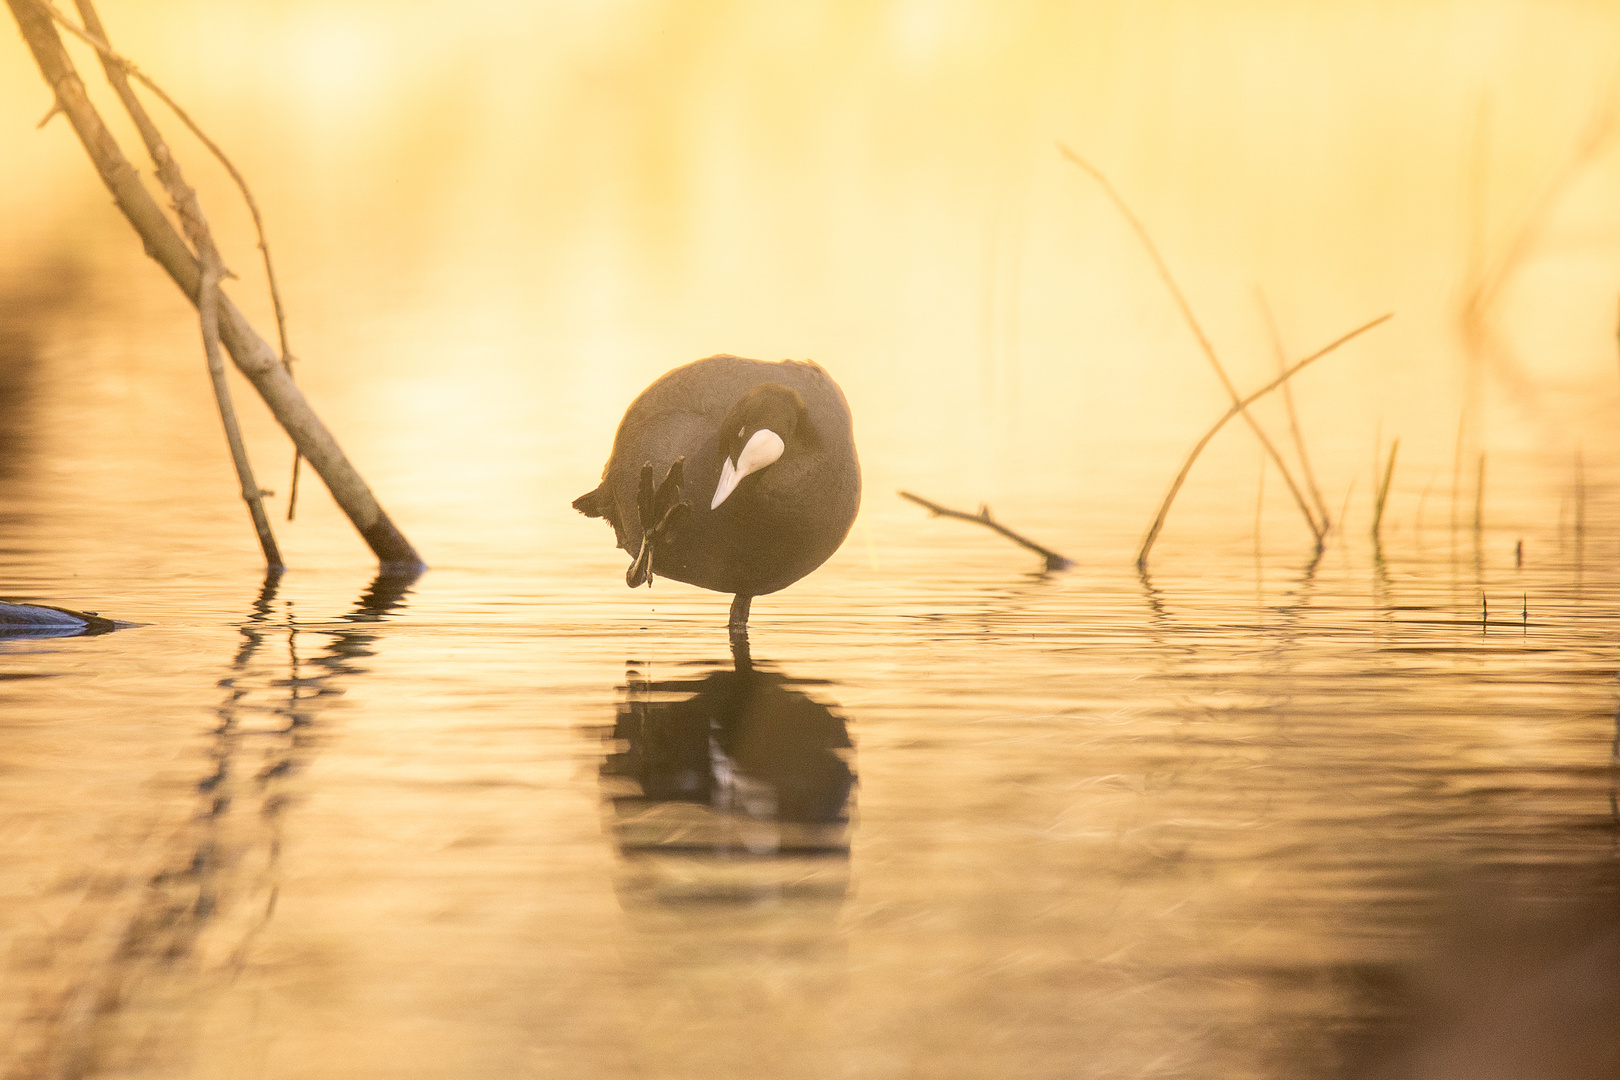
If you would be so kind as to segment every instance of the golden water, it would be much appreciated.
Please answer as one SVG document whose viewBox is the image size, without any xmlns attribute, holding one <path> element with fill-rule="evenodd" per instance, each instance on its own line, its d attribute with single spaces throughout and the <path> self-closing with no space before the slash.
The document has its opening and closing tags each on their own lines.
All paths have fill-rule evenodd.
<svg viewBox="0 0 1620 1080">
<path fill-rule="evenodd" d="M 1586 900 L 1613 894 L 1620 570 L 1613 299 L 1620 291 L 1620 149 L 1575 152 L 1620 53 L 1620 19 L 1604 4 L 876 4 L 842 7 L 627 3 L 481 10 L 423 5 L 106 6 L 109 33 L 195 111 L 255 181 L 284 279 L 300 382 L 432 569 L 413 583 L 372 582 L 367 554 L 311 477 L 281 540 L 292 569 L 267 587 L 228 464 L 187 308 L 121 224 L 60 119 L 35 132 L 49 98 L 13 35 L 0 59 L 0 596 L 93 609 L 136 626 L 92 638 L 0 642 L 0 1077 L 1337 1076 L 1401 1007 L 1390 986 L 1435 957 L 1458 910 L 1528 907 L 1580 927 Z M 727 684 L 726 599 L 666 581 L 632 594 L 606 528 L 567 507 L 595 482 L 624 404 L 663 369 L 715 351 L 821 361 L 852 400 L 868 496 L 847 545 L 815 576 L 754 604 L 752 651 L 766 685 L 744 742 L 819 809 L 802 821 L 747 814 L 748 778 L 693 800 L 651 799 L 630 737 Z M 1336 531 L 1318 560 L 1276 473 L 1234 424 L 1194 471 L 1144 578 L 1133 550 L 1181 457 L 1227 402 L 1128 228 L 1056 142 L 1101 166 L 1144 218 L 1242 388 L 1271 379 L 1277 365 L 1259 289 L 1293 358 L 1388 310 L 1397 318 L 1297 379 L 1296 400 Z M 188 147 L 182 154 L 243 279 L 231 289 L 268 333 L 251 241 L 221 179 Z M 985 529 L 929 518 L 896 488 L 996 515 L 1078 562 L 1057 576 Z M 1461 301 L 1534 222 L 1475 349 L 1457 328 Z M 237 383 L 260 478 L 285 512 L 287 444 Z M 1369 542 L 1375 458 L 1402 440 L 1380 550 Z"/>
</svg>

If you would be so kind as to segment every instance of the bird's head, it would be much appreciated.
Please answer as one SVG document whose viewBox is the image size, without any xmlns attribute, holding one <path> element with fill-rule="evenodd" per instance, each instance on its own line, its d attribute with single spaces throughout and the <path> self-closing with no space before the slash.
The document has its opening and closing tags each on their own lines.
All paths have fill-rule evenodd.
<svg viewBox="0 0 1620 1080">
<path fill-rule="evenodd" d="M 775 463 L 791 444 L 813 441 L 814 433 L 808 421 L 804 401 L 794 389 L 775 383 L 766 383 L 753 388 L 733 406 L 721 428 L 720 452 L 722 459 L 721 474 L 709 509 L 716 509 L 729 497 L 744 478 Z"/>
</svg>

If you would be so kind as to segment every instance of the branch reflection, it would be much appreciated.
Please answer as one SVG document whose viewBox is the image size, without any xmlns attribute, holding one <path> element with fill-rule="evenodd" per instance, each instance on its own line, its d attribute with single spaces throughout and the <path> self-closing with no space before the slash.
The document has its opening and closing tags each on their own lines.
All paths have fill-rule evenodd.
<svg viewBox="0 0 1620 1080">
<path fill-rule="evenodd" d="M 194 896 L 191 919 L 178 919 L 174 924 L 195 934 L 212 913 L 233 902 L 256 911 L 250 919 L 238 913 L 232 922 L 249 925 L 246 933 L 229 947 L 230 963 L 239 965 L 249 943 L 275 913 L 282 815 L 290 800 L 284 782 L 306 766 L 314 748 L 313 729 L 321 713 L 345 691 L 345 684 L 369 671 L 361 661 L 373 655 L 377 633 L 368 627 L 403 607 L 405 597 L 419 575 L 378 575 L 337 623 L 303 626 L 289 611 L 283 623 L 273 615 L 280 575 L 272 570 L 239 629 L 243 640 L 231 663 L 232 674 L 219 682 L 226 696 L 216 710 L 220 722 L 214 733 L 212 752 L 216 770 L 197 785 L 204 804 L 199 816 L 200 834 L 188 864 L 172 876 L 183 894 Z M 313 633 L 329 637 L 319 655 L 306 659 L 300 655 L 300 636 Z M 284 662 L 259 656 L 277 638 L 286 641 Z"/>
<path fill-rule="evenodd" d="M 229 982 L 247 963 L 250 946 L 275 915 L 279 891 L 284 814 L 296 799 L 296 779 L 316 754 L 322 715 L 367 669 L 379 633 L 372 626 L 400 608 L 415 578 L 377 577 L 346 614 L 312 621 L 296 618 L 291 601 L 277 601 L 278 575 L 266 578 L 239 627 L 240 644 L 229 657 L 206 749 L 207 771 L 196 781 L 195 812 L 130 856 L 121 868 L 111 867 L 84 901 L 83 923 L 96 929 L 71 949 L 52 941 L 41 947 L 40 973 L 32 989 L 29 1022 L 12 1035 L 12 1059 L 26 1076 L 81 1075 L 106 1047 L 123 1045 L 135 1031 L 160 1065 L 185 1052 L 197 1012 L 176 1005 Z M 325 639 L 315 656 L 301 655 L 309 635 Z"/>
</svg>

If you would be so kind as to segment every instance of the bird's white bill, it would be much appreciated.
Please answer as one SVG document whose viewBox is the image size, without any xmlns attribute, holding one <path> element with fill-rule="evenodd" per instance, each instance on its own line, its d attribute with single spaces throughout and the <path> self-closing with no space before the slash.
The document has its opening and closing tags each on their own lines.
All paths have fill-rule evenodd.
<svg viewBox="0 0 1620 1080">
<path fill-rule="evenodd" d="M 711 505 L 711 510 L 717 508 L 732 492 L 743 478 L 775 462 L 783 453 L 784 443 L 780 436 L 768 429 L 759 429 L 748 441 L 736 457 L 735 463 L 729 458 L 723 462 L 720 478 Z"/>
</svg>

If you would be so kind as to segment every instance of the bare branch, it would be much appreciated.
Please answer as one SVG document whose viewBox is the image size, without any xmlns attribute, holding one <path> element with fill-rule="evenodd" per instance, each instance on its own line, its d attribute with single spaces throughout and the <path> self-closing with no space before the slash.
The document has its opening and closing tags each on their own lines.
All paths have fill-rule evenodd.
<svg viewBox="0 0 1620 1080">
<path fill-rule="evenodd" d="M 290 364 L 292 357 L 287 341 L 285 311 L 276 279 L 260 210 L 244 177 L 223 151 L 173 98 L 131 61 L 112 50 L 90 5 L 82 0 L 75 1 L 86 21 L 86 29 L 79 28 L 46 0 L 36 0 L 51 16 L 54 21 L 94 49 L 109 68 L 116 68 L 139 82 L 160 99 L 224 167 L 239 189 L 254 223 L 276 318 L 283 362 Z"/>
<path fill-rule="evenodd" d="M 179 166 L 162 135 L 131 89 L 125 68 L 111 61 L 105 51 L 100 55 L 107 77 L 137 128 L 153 160 L 158 178 L 169 195 L 203 270 L 197 303 L 208 370 L 242 496 L 246 504 L 269 569 L 278 570 L 285 567 L 263 506 L 263 494 L 253 475 L 234 409 L 220 353 L 218 326 L 218 281 L 227 273 L 194 189 L 185 182 Z M 91 0 L 75 0 L 88 29 L 105 41 L 105 34 Z"/>
<path fill-rule="evenodd" d="M 1477 363 L 1483 360 L 1521 406 L 1535 407 L 1540 392 L 1524 370 L 1515 351 L 1494 325 L 1493 310 L 1542 242 L 1552 217 L 1577 179 L 1596 160 L 1615 133 L 1617 116 L 1616 98 L 1620 91 L 1620 70 L 1616 71 L 1594 104 L 1582 130 L 1576 136 L 1564 158 L 1523 215 L 1507 243 L 1491 258 L 1487 258 L 1484 227 L 1485 207 L 1484 189 L 1490 133 L 1488 100 L 1482 101 L 1475 127 L 1471 165 L 1472 211 L 1468 261 L 1456 314 L 1458 331 L 1469 353 L 1469 391 L 1465 412 L 1469 422 L 1477 421 Z"/>
<path fill-rule="evenodd" d="M 288 375 L 283 362 L 229 299 L 216 289 L 218 338 L 238 368 L 254 385 L 297 448 L 309 460 L 386 571 L 416 571 L 423 565 L 419 555 L 382 509 L 373 493 Z M 54 27 L 59 16 L 37 0 L 5 0 L 59 105 L 122 212 L 140 236 L 149 256 L 159 263 L 188 298 L 199 303 L 205 282 L 203 268 L 145 186 L 87 97 L 84 86 Z"/>
<path fill-rule="evenodd" d="M 222 150 L 161 87 L 138 69 L 134 63 L 111 49 L 106 32 L 90 0 L 74 0 L 85 23 L 83 30 L 75 26 L 45 0 L 41 0 L 55 21 L 96 50 L 108 75 L 154 156 L 160 179 L 164 178 L 165 165 L 172 157 L 158 158 L 154 146 L 163 144 L 161 137 L 128 86 L 128 77 L 134 77 L 160 98 L 224 167 L 237 185 L 254 223 L 276 321 L 282 362 L 291 377 L 293 357 L 288 340 L 286 315 L 277 280 L 260 210 L 244 177 Z M 288 521 L 295 518 L 302 455 L 295 447 L 288 507 Z M 165 187 L 171 188 L 169 181 L 164 179 Z"/>
<path fill-rule="evenodd" d="M 198 302 L 198 307 L 207 365 L 232 458 L 240 484 L 242 498 L 248 505 L 252 521 L 270 572 L 277 573 L 285 567 L 263 506 L 263 494 L 254 477 L 231 399 L 220 347 L 218 312 L 220 265 L 210 242 L 208 252 L 203 261 L 203 273 Z"/>
<path fill-rule="evenodd" d="M 1618 75 L 1599 100 L 1557 171 L 1524 216 L 1512 238 L 1493 263 L 1482 263 L 1470 267 L 1470 285 L 1459 315 L 1465 331 L 1472 341 L 1489 332 L 1483 323 L 1486 315 L 1510 280 L 1522 266 L 1544 232 L 1552 212 L 1579 174 L 1595 159 L 1614 129 L 1616 117 L 1615 92 L 1620 80 Z M 1483 171 L 1484 165 L 1476 160 L 1474 168 Z"/>
</svg>

